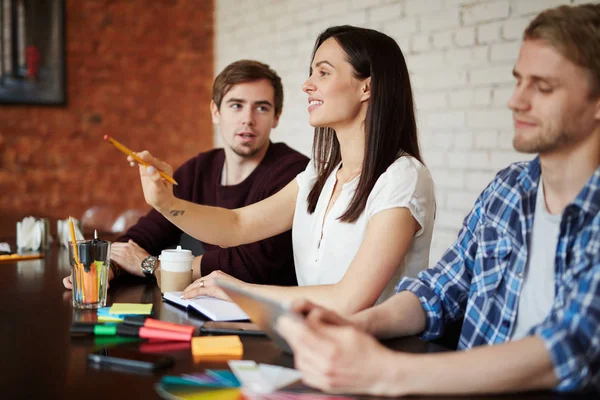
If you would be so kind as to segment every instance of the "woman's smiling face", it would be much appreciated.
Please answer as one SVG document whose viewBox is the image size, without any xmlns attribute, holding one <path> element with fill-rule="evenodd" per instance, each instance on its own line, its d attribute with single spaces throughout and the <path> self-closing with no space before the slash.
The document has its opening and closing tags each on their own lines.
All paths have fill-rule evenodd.
<svg viewBox="0 0 600 400">
<path fill-rule="evenodd" d="M 352 65 L 348 62 L 346 53 L 334 38 L 329 38 L 323 42 L 316 52 L 311 67 L 311 74 L 301 88 L 309 95 L 308 101 L 309 123 L 314 127 L 329 127 L 335 129 L 340 126 L 350 125 L 355 123 L 360 114 L 362 99 L 364 94 L 363 89 L 363 81 L 356 78 Z"/>
</svg>

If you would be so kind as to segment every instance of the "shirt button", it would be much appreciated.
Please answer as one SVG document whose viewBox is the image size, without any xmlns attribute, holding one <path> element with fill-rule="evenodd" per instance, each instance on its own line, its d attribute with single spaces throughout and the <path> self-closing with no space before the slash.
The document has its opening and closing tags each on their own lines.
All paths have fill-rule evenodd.
<svg viewBox="0 0 600 400">
<path fill-rule="evenodd" d="M 519 278 L 522 278 L 522 272 L 518 272 L 517 275 Z"/>
</svg>

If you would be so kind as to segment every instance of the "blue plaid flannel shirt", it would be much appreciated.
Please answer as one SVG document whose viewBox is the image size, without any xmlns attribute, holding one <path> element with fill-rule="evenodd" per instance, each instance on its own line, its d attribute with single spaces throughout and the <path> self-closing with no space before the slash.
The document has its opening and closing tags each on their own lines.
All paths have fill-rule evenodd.
<svg viewBox="0 0 600 400">
<path fill-rule="evenodd" d="M 442 336 L 445 323 L 463 320 L 458 349 L 467 349 L 477 346 L 509 342 L 515 323 L 524 270 L 527 263 L 529 242 L 534 216 L 536 197 L 541 171 L 539 158 L 527 162 L 515 163 L 499 173 L 478 198 L 473 209 L 465 219 L 456 241 L 445 253 L 437 265 L 421 272 L 416 279 L 405 278 L 396 286 L 396 291 L 411 291 L 418 297 L 427 315 L 426 329 L 421 336 L 427 341 Z M 538 336 L 543 340 L 551 356 L 559 383 L 556 390 L 569 391 L 600 386 L 600 168 L 598 168 L 572 203 L 567 206 L 562 214 L 555 261 L 555 298 L 551 311 L 544 321 L 530 330 L 529 334 Z"/>
</svg>

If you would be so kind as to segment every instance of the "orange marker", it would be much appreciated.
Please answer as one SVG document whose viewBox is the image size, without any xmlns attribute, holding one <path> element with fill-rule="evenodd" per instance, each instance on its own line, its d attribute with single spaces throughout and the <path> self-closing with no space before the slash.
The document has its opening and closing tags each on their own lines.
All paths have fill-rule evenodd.
<svg viewBox="0 0 600 400">
<path fill-rule="evenodd" d="M 125 146 L 120 143 L 116 140 L 112 138 L 108 135 L 104 135 L 104 139 L 112 144 L 119 150 L 125 154 L 132 157 L 136 162 L 147 167 L 152 166 L 140 158 L 133 152 Z M 157 169 L 160 175 L 166 180 L 175 185 L 179 185 L 173 178 L 162 171 Z"/>
</svg>

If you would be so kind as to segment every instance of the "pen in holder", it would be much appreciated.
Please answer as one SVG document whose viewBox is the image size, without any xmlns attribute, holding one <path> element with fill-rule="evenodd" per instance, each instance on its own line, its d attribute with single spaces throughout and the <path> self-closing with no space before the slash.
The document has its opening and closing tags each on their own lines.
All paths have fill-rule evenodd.
<svg viewBox="0 0 600 400">
<path fill-rule="evenodd" d="M 73 307 L 80 308 L 98 308 L 106 306 L 106 299 L 108 284 L 108 276 L 110 257 L 110 242 L 103 240 L 80 240 L 69 246 L 69 259 L 72 273 L 71 277 L 73 286 Z"/>
</svg>

